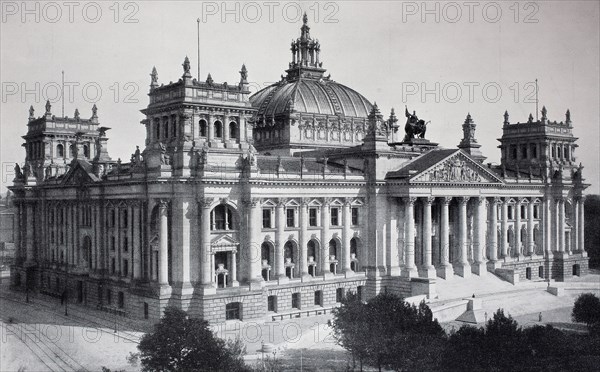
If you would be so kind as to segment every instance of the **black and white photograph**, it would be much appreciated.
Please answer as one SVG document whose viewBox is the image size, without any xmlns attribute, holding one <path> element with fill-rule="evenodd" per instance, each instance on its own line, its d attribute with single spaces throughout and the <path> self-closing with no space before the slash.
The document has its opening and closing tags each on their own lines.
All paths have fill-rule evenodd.
<svg viewBox="0 0 600 372">
<path fill-rule="evenodd" d="M 600 371 L 600 0 L 371 1 L 27 0 L 0 0 L 0 372 L 85 371 L 117 372 L 442 371 Z"/>
</svg>

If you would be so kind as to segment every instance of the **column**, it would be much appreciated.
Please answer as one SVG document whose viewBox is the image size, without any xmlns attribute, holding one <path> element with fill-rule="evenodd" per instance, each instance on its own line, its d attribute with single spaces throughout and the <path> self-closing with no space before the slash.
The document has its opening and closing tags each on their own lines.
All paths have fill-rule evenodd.
<svg viewBox="0 0 600 372">
<path fill-rule="evenodd" d="M 471 273 L 471 269 L 470 265 L 468 261 L 468 252 L 467 229 L 467 205 L 470 198 L 468 197 L 460 197 L 459 200 L 459 245 L 460 249 L 459 258 L 459 263 L 457 267 L 456 271 L 460 276 L 465 277 L 469 277 Z"/>
<path fill-rule="evenodd" d="M 489 217 L 488 224 L 489 222 L 488 231 L 488 256 L 489 258 L 488 265 L 492 270 L 498 267 L 496 264 L 498 260 L 498 236 L 497 232 L 498 212 L 498 205 L 501 203 L 500 198 L 494 197 L 490 204 Z"/>
<path fill-rule="evenodd" d="M 34 235 L 34 212 L 33 205 L 30 201 L 26 205 L 26 260 L 27 264 L 34 264 L 35 260 Z"/>
<path fill-rule="evenodd" d="M 449 220 L 449 205 L 453 197 L 445 197 L 441 199 L 441 210 L 440 233 L 441 261 L 441 265 L 437 271 L 439 276 L 445 279 L 450 279 L 454 274 L 453 268 L 449 261 L 449 252 L 450 244 L 449 235 L 450 231 Z"/>
<path fill-rule="evenodd" d="M 415 263 L 415 232 L 414 209 L 414 204 L 416 200 L 416 197 L 410 197 L 406 198 L 402 198 L 405 204 L 405 219 L 406 223 L 405 234 L 405 269 L 403 272 L 403 276 L 410 277 L 418 276 L 418 272 Z"/>
<path fill-rule="evenodd" d="M 508 245 L 508 198 L 504 198 L 502 202 L 502 206 L 501 237 L 502 240 L 500 244 L 501 250 L 501 255 L 504 260 L 508 259 Z"/>
<path fill-rule="evenodd" d="M 168 281 L 168 216 L 167 218 L 168 211 L 167 206 L 167 202 L 161 200 L 159 203 L 159 274 L 158 272 L 159 284 L 162 286 L 166 286 L 169 284 Z"/>
<path fill-rule="evenodd" d="M 300 227 L 301 227 L 299 239 L 299 258 L 297 263 L 296 261 L 296 265 L 299 265 L 298 270 L 303 281 L 304 280 L 309 280 L 310 277 L 308 273 L 307 258 L 308 229 L 308 204 L 306 201 L 302 201 L 300 209 Z"/>
<path fill-rule="evenodd" d="M 140 241 L 141 237 L 140 230 L 141 226 L 140 215 L 140 203 L 136 202 L 133 207 L 133 217 L 131 223 L 133 228 L 132 251 L 133 257 L 132 264 L 133 278 L 137 279 L 141 278 L 141 266 L 142 260 L 141 256 Z"/>
<path fill-rule="evenodd" d="M 558 232 L 557 230 L 558 251 L 565 254 L 565 207 L 563 198 L 557 199 L 558 217 Z"/>
<path fill-rule="evenodd" d="M 435 278 L 436 274 L 435 268 L 432 264 L 432 221 L 431 210 L 432 204 L 435 199 L 434 197 L 428 197 L 423 199 L 423 249 L 424 253 L 423 272 L 425 277 L 430 278 Z"/>
<path fill-rule="evenodd" d="M 342 233 L 343 247 L 343 269 L 344 273 L 352 273 L 350 262 L 351 257 L 350 252 L 350 240 L 352 239 L 351 230 L 351 203 L 349 200 L 345 200 L 343 208 L 343 229 Z M 397 244 L 395 241 L 393 244 Z"/>
<path fill-rule="evenodd" d="M 238 251 L 234 250 L 231 253 L 231 264 L 229 272 L 230 272 L 231 276 L 231 282 L 233 287 L 239 286 L 239 282 L 237 280 L 237 252 Z"/>
<path fill-rule="evenodd" d="M 200 258 L 201 270 L 201 283 L 204 288 L 215 288 L 213 281 L 213 274 L 214 266 L 211 266 L 211 260 L 210 223 L 210 214 L 213 198 L 201 198 L 199 201 L 199 205 L 201 209 L 200 234 L 201 246 Z"/>
<path fill-rule="evenodd" d="M 329 230 L 330 222 L 330 201 L 327 199 L 325 199 L 321 208 L 322 227 L 321 234 L 321 253 L 322 251 L 321 260 L 321 270 L 324 277 L 330 273 L 329 262 L 329 248 L 330 234 Z M 335 258 L 339 261 L 338 257 Z"/>
<path fill-rule="evenodd" d="M 246 142 L 246 126 L 244 113 L 242 110 L 239 115 L 239 127 L 238 129 L 239 133 L 238 135 L 239 139 L 239 143 L 243 143 Z"/>
<path fill-rule="evenodd" d="M 583 257 L 587 257 L 587 252 L 585 251 L 584 238 L 584 212 L 585 196 L 580 196 L 577 201 L 578 207 L 578 216 L 579 214 L 577 229 L 578 252 L 580 252 Z"/>
<path fill-rule="evenodd" d="M 279 200 L 276 211 L 277 227 L 275 241 L 275 262 L 276 278 L 281 281 L 286 279 L 284 263 L 284 248 L 285 241 L 284 230 L 286 221 L 285 210 L 285 200 Z"/>
<path fill-rule="evenodd" d="M 552 208 L 552 201 L 551 197 L 545 197 L 544 202 L 543 213 L 544 235 L 544 250 L 546 258 L 551 258 L 552 254 L 552 212 L 551 214 Z"/>
<path fill-rule="evenodd" d="M 481 276 L 487 274 L 486 260 L 484 247 L 486 247 L 486 201 L 485 197 L 480 197 L 475 200 L 476 213 L 474 219 L 474 232 L 473 236 L 474 242 L 474 250 L 473 254 L 474 258 L 474 262 L 473 269 L 475 273 Z"/>
<path fill-rule="evenodd" d="M 251 198 L 248 223 L 248 255 L 249 264 L 248 277 L 251 290 L 261 288 L 264 280 L 261 274 L 261 250 L 260 237 L 262 217 L 261 215 L 262 209 L 261 198 Z"/>
<path fill-rule="evenodd" d="M 223 133 L 223 138 L 224 142 L 225 142 L 229 141 L 230 137 L 229 128 L 229 113 L 227 113 L 227 114 L 223 116 L 223 129 L 222 127 Z"/>
<path fill-rule="evenodd" d="M 17 264 L 21 264 L 20 260 L 23 256 L 22 237 L 21 238 L 22 223 L 21 212 L 22 206 L 21 202 L 16 201 L 15 203 L 16 210 L 15 219 L 16 219 L 14 227 L 14 241 L 16 253 L 16 257 Z M 58 241 L 58 237 L 59 236 L 55 235 L 55 242 Z M 55 212 L 55 221 L 57 217 Z"/>
<path fill-rule="evenodd" d="M 579 246 L 579 204 L 578 197 L 575 197 L 573 201 L 573 219 L 574 225 L 571 231 L 572 231 L 571 244 L 569 248 L 571 253 L 575 253 L 579 251 L 578 244 Z"/>
<path fill-rule="evenodd" d="M 181 229 L 181 231 L 177 231 L 176 235 L 177 249 L 179 251 L 177 255 L 181 255 L 181 257 L 178 261 L 178 265 L 180 265 L 181 274 L 180 278 L 182 283 L 182 287 L 191 287 L 190 280 L 190 275 L 191 225 L 194 220 L 193 216 L 197 214 L 196 203 L 192 200 L 185 200 L 183 201 L 177 200 L 177 208 L 175 210 L 178 215 L 174 220 L 182 226 L 175 226 L 175 230 Z"/>
<path fill-rule="evenodd" d="M 533 256 L 535 252 L 534 231 L 534 198 L 531 198 L 527 207 L 527 255 Z"/>
<path fill-rule="evenodd" d="M 214 140 L 214 128 L 213 121 L 214 117 L 211 112 L 208 114 L 207 123 L 207 132 L 208 136 L 207 141 L 210 142 Z"/>
<path fill-rule="evenodd" d="M 515 249 L 514 255 L 521 257 L 522 256 L 521 233 L 521 201 L 517 200 L 515 207 L 515 211 L 514 236 L 514 251 Z"/>
</svg>

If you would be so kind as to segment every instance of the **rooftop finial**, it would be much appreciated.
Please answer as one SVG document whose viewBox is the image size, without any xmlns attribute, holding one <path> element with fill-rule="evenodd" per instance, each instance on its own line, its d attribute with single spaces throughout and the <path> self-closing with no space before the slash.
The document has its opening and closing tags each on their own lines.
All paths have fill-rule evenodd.
<svg viewBox="0 0 600 372">
<path fill-rule="evenodd" d="M 31 104 L 29 111 L 29 119 L 30 121 L 35 119 L 34 113 L 35 111 L 32 105 Z"/>
<path fill-rule="evenodd" d="M 46 111 L 46 114 L 51 114 L 51 107 L 52 107 L 49 100 L 47 100 L 45 107 Z"/>
<path fill-rule="evenodd" d="M 504 124 L 507 125 L 509 124 L 509 114 L 507 110 L 505 110 L 504 117 Z"/>
<path fill-rule="evenodd" d="M 98 109 L 95 103 L 92 108 L 92 119 L 96 119 L 98 118 L 97 113 Z"/>
<path fill-rule="evenodd" d="M 306 25 L 308 24 L 308 17 L 306 12 L 304 12 L 303 17 L 303 24 Z"/>
<path fill-rule="evenodd" d="M 568 108 L 565 115 L 566 117 L 566 123 L 567 125 L 571 124 L 571 114 L 569 109 Z"/>
<path fill-rule="evenodd" d="M 542 115 L 542 122 L 548 121 L 547 120 L 547 110 L 545 106 L 543 106 L 541 111 Z"/>
<path fill-rule="evenodd" d="M 81 119 L 80 118 L 80 113 L 78 109 L 76 107 L 74 114 L 74 118 L 77 120 Z"/>
<path fill-rule="evenodd" d="M 183 77 L 186 78 L 191 78 L 190 67 L 191 67 L 190 64 L 189 58 L 186 56 L 182 65 L 183 67 L 184 73 Z"/>
<path fill-rule="evenodd" d="M 151 88 L 154 88 L 158 86 L 158 74 L 156 68 L 157 67 L 153 67 L 151 74 L 150 73 L 151 79 Z"/>
<path fill-rule="evenodd" d="M 213 81 L 214 82 L 210 73 L 209 73 L 207 77 L 206 82 L 209 85 L 213 85 Z"/>
<path fill-rule="evenodd" d="M 239 73 L 240 73 L 241 77 L 240 83 L 247 83 L 247 77 L 248 75 L 247 70 L 245 64 L 242 64 L 242 65 L 241 69 Z"/>
</svg>

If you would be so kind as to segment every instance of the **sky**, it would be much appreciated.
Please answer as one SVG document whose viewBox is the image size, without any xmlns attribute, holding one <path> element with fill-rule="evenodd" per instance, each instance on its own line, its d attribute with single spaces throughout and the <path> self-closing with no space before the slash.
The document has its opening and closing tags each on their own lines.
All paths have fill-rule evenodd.
<svg viewBox="0 0 600 372">
<path fill-rule="evenodd" d="M 176 82 L 183 73 L 181 64 L 187 55 L 191 60 L 193 76 L 197 77 L 198 18 L 200 27 L 200 79 L 204 81 L 209 71 L 216 82 L 238 83 L 241 64 L 246 64 L 252 91 L 257 90 L 279 80 L 291 59 L 290 42 L 300 35 L 302 11 L 307 13 L 312 36 L 322 44 L 320 58 L 332 79 L 352 88 L 377 104 L 386 118 L 393 107 L 402 119 L 405 105 L 430 123 L 426 134 L 430 140 L 448 148 L 456 147 L 462 136 L 461 126 L 467 114 L 471 114 L 477 126 L 476 135 L 488 162 L 499 162 L 498 138 L 502 135 L 503 112 L 508 110 L 511 122 L 526 121 L 529 113 L 536 115 L 535 82 L 538 78 L 539 110 L 545 104 L 550 120 L 564 121 L 566 109 L 571 111 L 575 135 L 578 139 L 577 161 L 584 165 L 584 177 L 591 186 L 586 193 L 600 194 L 600 1 L 469 2 L 407 1 L 304 1 L 300 2 L 124 1 L 23 2 L 1 0 L 0 33 L 0 80 L 2 84 L 0 107 L 0 193 L 12 184 L 14 163 L 25 161 L 22 136 L 26 133 L 29 106 L 33 105 L 38 116 L 43 114 L 46 98 L 51 100 L 53 114 L 61 115 L 60 87 L 62 70 L 65 74 L 65 115 L 72 117 L 77 107 L 83 117 L 90 117 L 92 104 L 97 104 L 100 124 L 110 128 L 108 148 L 111 157 L 128 160 L 137 145 L 144 146 L 145 131 L 140 122 L 144 117 L 140 112 L 148 103 L 149 75 L 154 65 L 157 69 L 160 83 Z"/>
</svg>

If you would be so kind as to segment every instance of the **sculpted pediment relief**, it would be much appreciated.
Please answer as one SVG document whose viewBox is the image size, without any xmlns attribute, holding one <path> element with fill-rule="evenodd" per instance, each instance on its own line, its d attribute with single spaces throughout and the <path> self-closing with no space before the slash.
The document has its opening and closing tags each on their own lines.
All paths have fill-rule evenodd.
<svg viewBox="0 0 600 372">
<path fill-rule="evenodd" d="M 239 245 L 239 241 L 228 235 L 221 235 L 211 240 L 211 247 L 213 252 L 224 251 L 236 251 Z"/>
<path fill-rule="evenodd" d="M 417 182 L 459 183 L 502 183 L 502 180 L 475 161 L 458 152 L 450 157 L 434 165 L 428 169 L 413 177 L 410 181 Z"/>
<path fill-rule="evenodd" d="M 65 177 L 62 183 L 64 185 L 76 185 L 80 186 L 89 183 L 93 182 L 88 173 L 83 169 L 79 166 L 75 166 Z"/>
</svg>

